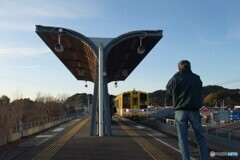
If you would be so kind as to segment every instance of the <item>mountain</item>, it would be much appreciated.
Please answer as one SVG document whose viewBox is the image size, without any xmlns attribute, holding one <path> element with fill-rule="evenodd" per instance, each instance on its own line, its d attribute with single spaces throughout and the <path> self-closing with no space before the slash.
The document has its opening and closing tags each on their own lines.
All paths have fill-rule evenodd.
<svg viewBox="0 0 240 160">
<path fill-rule="evenodd" d="M 228 106 L 232 106 L 239 105 L 240 103 L 240 89 L 228 89 L 221 86 L 214 85 L 210 85 L 208 86 L 204 86 L 202 89 L 203 101 L 203 105 L 212 106 L 219 106 L 223 105 Z M 149 93 L 149 103 L 154 105 L 163 106 L 172 106 L 172 101 L 166 97 L 166 90 L 158 90 L 151 93 Z"/>
<path fill-rule="evenodd" d="M 92 94 L 80 93 L 78 93 L 71 96 L 72 97 L 67 98 L 66 102 L 68 107 L 73 107 L 81 109 L 83 109 L 83 108 L 88 106 L 88 101 L 91 102 L 92 102 L 93 96 Z"/>
<path fill-rule="evenodd" d="M 230 106 L 240 105 L 240 89 L 228 89 L 221 86 L 214 85 L 210 85 L 208 86 L 204 86 L 202 89 L 203 101 L 203 105 L 212 106 L 219 106 L 223 105 Z M 93 96 L 92 94 L 80 93 L 82 94 L 76 93 L 78 94 L 73 95 L 67 99 L 67 103 L 68 107 L 72 107 L 83 108 L 88 106 L 88 96 L 89 98 L 89 102 L 92 103 Z M 148 93 L 149 100 L 149 104 L 153 105 L 164 106 L 172 106 L 172 101 L 166 97 L 166 90 L 157 90 L 151 93 Z"/>
<path fill-rule="evenodd" d="M 228 90 L 228 89 L 221 87 L 223 86 L 212 85 L 208 85 L 210 86 L 206 86 L 202 88 L 202 93 L 203 97 L 205 97 L 210 93 L 219 92 L 217 91 L 224 90 Z"/>
</svg>

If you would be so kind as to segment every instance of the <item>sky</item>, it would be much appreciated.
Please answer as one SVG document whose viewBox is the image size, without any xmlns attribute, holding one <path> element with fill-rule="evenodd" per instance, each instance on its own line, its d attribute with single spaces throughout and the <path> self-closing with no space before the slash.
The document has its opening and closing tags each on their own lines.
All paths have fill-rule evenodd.
<svg viewBox="0 0 240 160">
<path fill-rule="evenodd" d="M 35 32 L 35 25 L 62 27 L 76 31 L 88 37 L 99 37 L 114 38 L 131 31 L 142 30 L 163 30 L 163 37 L 139 65 L 135 69 L 125 81 L 120 81 L 117 88 L 114 87 L 114 83 L 108 83 L 109 93 L 115 95 L 134 89 L 149 92 L 153 92 L 160 89 L 164 90 L 168 81 L 178 70 L 177 65 L 180 60 L 186 59 L 191 61 L 192 71 L 200 76 L 204 86 L 211 85 L 220 85 L 226 88 L 235 89 L 240 88 L 240 21 L 239 17 L 240 13 L 240 0 L 234 0 L 147 0 L 122 0 L 118 1 L 112 0 L 26 0 L 0 0 L 0 95 L 7 95 L 11 100 L 21 98 L 30 98 L 34 100 L 38 94 L 56 97 L 60 95 L 65 95 L 70 96 L 77 93 L 84 93 L 93 94 L 93 83 L 87 81 L 88 87 L 85 87 L 85 81 L 78 81 L 51 51 Z"/>
</svg>

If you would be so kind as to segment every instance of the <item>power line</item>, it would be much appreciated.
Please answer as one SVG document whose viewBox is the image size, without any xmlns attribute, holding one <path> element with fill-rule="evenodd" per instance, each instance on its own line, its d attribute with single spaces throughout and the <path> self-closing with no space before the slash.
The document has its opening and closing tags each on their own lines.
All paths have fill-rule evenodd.
<svg viewBox="0 0 240 160">
<path fill-rule="evenodd" d="M 236 80 L 232 80 L 218 83 L 215 85 L 222 85 L 229 84 L 233 83 L 240 82 L 240 79 L 234 79 Z"/>
</svg>

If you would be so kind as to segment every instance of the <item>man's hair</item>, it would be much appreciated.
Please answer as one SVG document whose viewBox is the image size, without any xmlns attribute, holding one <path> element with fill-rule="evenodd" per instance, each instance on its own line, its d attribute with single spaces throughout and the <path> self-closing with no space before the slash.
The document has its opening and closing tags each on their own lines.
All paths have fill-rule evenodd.
<svg viewBox="0 0 240 160">
<path fill-rule="evenodd" d="M 191 71 L 191 65 L 189 61 L 187 60 L 182 60 L 178 63 L 178 67 L 179 71 Z"/>
</svg>

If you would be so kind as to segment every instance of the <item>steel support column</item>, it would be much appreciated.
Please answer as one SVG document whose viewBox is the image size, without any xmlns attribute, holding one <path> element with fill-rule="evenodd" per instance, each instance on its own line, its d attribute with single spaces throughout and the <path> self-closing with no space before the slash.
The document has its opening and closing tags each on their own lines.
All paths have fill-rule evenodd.
<svg viewBox="0 0 240 160">
<path fill-rule="evenodd" d="M 95 77 L 96 77 L 95 79 L 94 88 L 93 101 L 92 112 L 91 127 L 90 135 L 93 136 L 98 134 L 97 127 L 98 129 L 97 125 L 98 119 L 98 113 L 97 115 L 98 111 L 98 67 L 97 65 L 97 69 Z"/>
<path fill-rule="evenodd" d="M 104 110 L 103 112 L 104 106 L 104 92 L 103 87 L 104 89 L 103 76 L 103 66 L 104 68 L 103 59 L 103 45 L 104 44 L 100 43 L 99 48 L 99 82 L 98 80 L 99 87 L 98 85 L 99 89 L 99 98 L 98 96 L 99 100 L 99 120 L 98 124 L 99 130 L 99 137 L 104 136 L 104 127 L 103 114 Z"/>
</svg>

